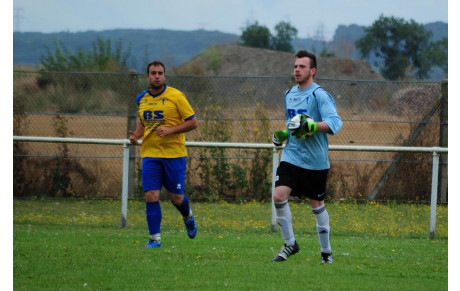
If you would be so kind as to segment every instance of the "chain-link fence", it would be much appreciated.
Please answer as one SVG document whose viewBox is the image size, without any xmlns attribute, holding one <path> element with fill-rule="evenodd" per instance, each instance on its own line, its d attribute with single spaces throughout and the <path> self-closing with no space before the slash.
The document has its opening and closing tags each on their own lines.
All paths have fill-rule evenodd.
<svg viewBox="0 0 460 291">
<path fill-rule="evenodd" d="M 127 138 L 127 131 L 134 129 L 137 121 L 135 97 L 149 85 L 144 75 L 109 73 L 50 73 L 14 72 L 13 93 L 14 97 L 14 135 L 83 137 L 94 138 Z M 431 146 L 447 146 L 447 83 L 431 82 L 400 82 L 317 79 L 318 83 L 335 97 L 339 113 L 345 124 L 336 136 L 330 137 L 330 144 Z M 199 122 L 199 128 L 186 134 L 188 141 L 204 141 L 270 143 L 272 131 L 285 127 L 283 93 L 294 84 L 290 76 L 268 77 L 229 77 L 167 76 L 167 84 L 184 92 L 195 111 Z M 117 146 L 26 143 L 14 143 L 14 196 L 88 197 L 119 197 L 121 189 L 121 169 L 122 149 Z M 431 156 L 426 154 L 330 152 L 332 165 L 328 182 L 328 194 L 331 199 L 366 198 L 384 174 L 392 176 L 379 191 L 379 199 L 388 199 L 422 201 L 429 200 L 431 183 Z M 196 199 L 269 199 L 271 184 L 271 150 L 256 150 L 189 148 L 187 180 L 187 193 Z M 131 173 L 134 177 L 130 192 L 131 197 L 141 197 L 139 148 L 132 155 L 134 163 Z M 442 157 L 442 169 L 446 169 L 448 159 L 446 155 Z M 388 174 L 388 169 L 392 164 L 397 166 Z M 440 199 L 446 201 L 447 193 Z"/>
</svg>

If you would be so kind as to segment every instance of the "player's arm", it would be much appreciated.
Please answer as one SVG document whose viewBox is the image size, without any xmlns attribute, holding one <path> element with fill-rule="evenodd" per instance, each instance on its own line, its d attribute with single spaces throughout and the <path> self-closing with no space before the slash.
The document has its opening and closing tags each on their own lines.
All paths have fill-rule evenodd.
<svg viewBox="0 0 460 291">
<path fill-rule="evenodd" d="M 140 119 L 136 127 L 135 131 L 128 131 L 129 135 L 130 135 L 129 139 L 132 145 L 133 144 L 137 144 L 139 139 L 143 137 L 144 131 L 144 127 Z"/>
<path fill-rule="evenodd" d="M 193 118 L 185 120 L 184 122 L 172 127 L 159 126 L 156 130 L 157 133 L 160 137 L 172 134 L 184 133 L 188 132 L 197 128 L 198 124 L 196 117 L 193 117 Z"/>
<path fill-rule="evenodd" d="M 316 131 L 319 132 L 329 132 L 331 131 L 329 126 L 326 122 L 320 121 L 321 122 L 316 122 L 317 126 Z"/>
<path fill-rule="evenodd" d="M 322 122 L 326 124 L 321 125 L 322 131 L 329 133 L 327 134 L 335 135 L 342 128 L 343 122 L 337 112 L 336 106 L 335 102 L 333 98 L 329 93 L 325 92 L 318 92 L 318 105 L 321 117 L 322 117 Z M 318 131 L 320 131 L 319 128 L 319 121 L 318 124 Z"/>
</svg>

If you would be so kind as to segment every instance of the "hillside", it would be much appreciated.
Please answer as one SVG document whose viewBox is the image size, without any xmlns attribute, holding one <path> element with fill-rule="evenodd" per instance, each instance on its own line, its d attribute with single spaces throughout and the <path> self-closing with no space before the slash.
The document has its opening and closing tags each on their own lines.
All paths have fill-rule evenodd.
<svg viewBox="0 0 460 291">
<path fill-rule="evenodd" d="M 289 53 L 248 47 L 234 44 L 232 45 L 218 45 L 194 57 L 177 68 L 173 69 L 175 74 L 190 74 L 211 75 L 226 76 L 230 75 L 249 76 L 254 76 L 285 75 L 292 74 L 295 57 L 293 53 Z M 340 59 L 332 58 L 317 58 L 318 67 L 317 77 L 324 78 L 356 79 L 379 80 L 383 79 L 380 75 L 373 70 L 367 61 L 361 60 Z"/>
<path fill-rule="evenodd" d="M 72 33 L 68 32 L 51 33 L 13 32 L 13 66 L 36 66 L 40 64 L 40 56 L 46 53 L 46 46 L 50 47 L 53 52 L 55 42 L 62 42 L 72 53 L 81 48 L 89 51 L 93 43 L 99 38 L 108 39 L 114 44 L 121 40 L 124 52 L 130 52 L 128 60 L 128 66 L 140 72 L 145 71 L 144 65 L 153 59 L 162 59 L 168 67 L 180 66 L 191 59 L 213 46 L 218 45 L 239 43 L 240 39 L 238 35 L 206 30 L 185 31 L 132 29 L 115 29 L 117 30 L 89 31 Z M 337 58 L 344 59 L 359 59 L 360 55 L 353 43 L 364 35 L 364 26 L 353 25 L 341 25 L 336 29 L 333 40 L 328 42 L 310 38 L 296 38 L 293 42 L 294 50 L 305 49 L 316 52 L 326 49 L 334 53 Z M 433 41 L 446 37 L 448 32 L 448 23 L 435 22 L 424 25 L 426 30 L 433 33 Z M 364 69 L 362 65 L 358 65 L 359 61 L 347 62 L 343 59 L 342 64 L 344 72 L 352 70 L 353 74 Z M 331 75 L 327 61 L 323 60 L 323 66 L 317 74 Z M 236 71 L 237 74 L 250 74 L 251 70 L 266 71 L 262 69 L 245 68 L 244 72 Z M 442 72 L 430 77 L 436 80 L 446 78 Z M 374 66 L 376 59 L 368 59 L 369 63 Z M 286 62 L 281 61 L 281 66 Z"/>
<path fill-rule="evenodd" d="M 179 65 L 213 45 L 218 44 L 234 43 L 239 41 L 239 36 L 231 34 L 214 31 L 208 31 L 202 30 L 190 31 L 153 30 L 131 29 L 119 29 L 115 30 L 91 31 L 73 33 L 65 32 L 47 34 L 31 32 L 14 32 L 13 37 L 13 65 L 26 65 L 35 66 L 40 64 L 40 56 L 46 53 L 46 46 L 50 46 L 52 52 L 56 41 L 61 41 L 70 51 L 74 52 L 80 48 L 87 50 L 91 50 L 91 46 L 99 37 L 105 40 L 110 39 L 113 45 L 120 40 L 122 41 L 122 48 L 124 52 L 130 52 L 130 57 L 127 62 L 129 66 L 139 71 L 144 71 L 145 64 L 152 59 L 161 59 L 169 66 Z"/>
</svg>

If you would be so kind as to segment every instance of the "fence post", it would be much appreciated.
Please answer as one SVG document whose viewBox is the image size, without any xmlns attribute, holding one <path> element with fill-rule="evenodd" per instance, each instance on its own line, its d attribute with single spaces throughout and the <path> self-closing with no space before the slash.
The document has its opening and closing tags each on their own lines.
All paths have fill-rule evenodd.
<svg viewBox="0 0 460 291">
<path fill-rule="evenodd" d="M 273 148 L 272 163 L 272 183 L 271 204 L 271 231 L 274 232 L 276 231 L 276 222 L 277 216 L 274 201 L 274 196 L 276 177 L 276 173 L 279 163 L 279 153 L 278 149 L 275 147 Z"/>
<path fill-rule="evenodd" d="M 438 179 L 439 160 L 439 156 L 438 152 L 434 151 L 433 152 L 432 177 L 431 199 L 430 216 L 430 239 L 434 238 L 435 234 L 436 216 L 437 197 Z"/>
<path fill-rule="evenodd" d="M 137 87 L 138 79 L 138 75 L 136 71 L 131 71 L 129 75 L 130 88 L 129 92 L 132 96 L 127 97 L 128 107 L 128 112 L 127 131 L 131 130 L 132 131 L 136 130 L 137 122 L 137 109 L 135 101 L 135 96 L 139 93 Z M 136 173 L 135 169 L 136 163 L 136 147 L 129 147 L 129 167 L 128 184 L 128 188 L 131 193 L 131 197 L 135 192 L 135 179 Z M 129 138 L 129 134 L 127 132 L 127 138 Z"/>
<path fill-rule="evenodd" d="M 439 147 L 448 147 L 448 88 L 448 83 L 445 79 L 441 84 L 441 93 L 440 116 L 440 130 Z M 440 166 L 439 185 L 438 192 L 440 196 L 440 202 L 446 203 L 448 198 L 447 195 L 447 153 L 440 153 Z"/>
<path fill-rule="evenodd" d="M 121 219 L 121 227 L 125 227 L 127 224 L 127 212 L 128 196 L 129 178 L 130 156 L 130 148 L 131 148 L 128 144 L 124 144 L 123 147 L 123 164 L 122 185 L 122 197 L 121 210 L 122 214 Z"/>
</svg>

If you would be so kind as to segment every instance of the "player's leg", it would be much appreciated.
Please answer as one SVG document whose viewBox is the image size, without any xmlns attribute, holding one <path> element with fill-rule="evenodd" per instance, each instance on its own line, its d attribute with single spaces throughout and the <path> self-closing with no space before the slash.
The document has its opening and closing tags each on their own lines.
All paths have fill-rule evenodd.
<svg viewBox="0 0 460 291">
<path fill-rule="evenodd" d="M 144 191 L 146 206 L 146 219 L 150 237 L 145 246 L 147 248 L 154 248 L 161 247 L 161 227 L 162 213 L 160 203 L 160 190 L 162 186 L 161 183 L 162 172 L 161 165 L 157 160 L 149 158 L 143 158 L 142 163 L 142 182 Z"/>
<path fill-rule="evenodd" d="M 288 201 L 289 194 L 291 190 L 288 186 L 279 186 L 275 188 L 274 198 L 274 202 L 278 220 L 278 222 L 282 236 L 287 246 L 288 245 L 294 245 L 295 241 L 295 238 L 293 230 L 292 221 L 292 216 Z"/>
<path fill-rule="evenodd" d="M 286 163 L 281 163 L 277 170 L 277 180 L 275 184 L 274 201 L 278 222 L 282 236 L 285 242 L 279 253 L 275 257 L 272 261 L 276 262 L 285 261 L 290 256 L 298 252 L 299 251 L 299 247 L 295 239 L 292 223 L 292 216 L 288 201 L 289 196 L 292 190 L 292 181 L 290 173 L 292 170 L 290 165 Z"/>
<path fill-rule="evenodd" d="M 160 204 L 159 200 L 160 194 L 160 190 L 153 190 L 145 192 L 146 208 L 146 218 L 149 232 L 150 236 L 149 240 L 145 246 L 147 248 L 153 248 L 161 246 L 161 227 L 162 213 Z"/>
<path fill-rule="evenodd" d="M 167 159 L 164 160 L 165 172 L 164 183 L 165 187 L 168 191 L 169 198 L 172 203 L 182 215 L 188 236 L 192 239 L 196 236 L 197 232 L 197 227 L 196 222 L 194 216 L 190 207 L 190 202 L 188 198 L 184 193 L 186 168 L 186 161 L 185 156 L 181 158 Z"/>
<path fill-rule="evenodd" d="M 330 230 L 329 215 L 327 211 L 324 203 L 326 182 L 328 170 L 323 170 L 321 171 L 311 171 L 313 176 L 309 179 L 311 181 L 312 191 L 308 196 L 310 200 L 311 209 L 316 219 L 316 227 L 319 241 L 321 249 L 321 263 L 333 263 L 331 244 L 330 246 Z"/>
<path fill-rule="evenodd" d="M 321 249 L 321 263 L 333 263 L 332 255 L 332 251 L 330 243 L 330 231 L 329 216 L 323 201 L 318 201 L 310 200 L 311 207 L 312 211 L 315 216 L 316 220 L 316 225 L 318 237 Z"/>
</svg>

